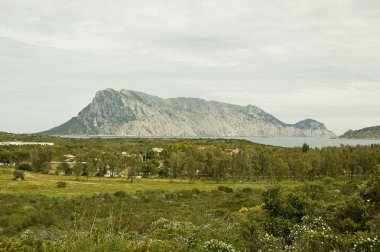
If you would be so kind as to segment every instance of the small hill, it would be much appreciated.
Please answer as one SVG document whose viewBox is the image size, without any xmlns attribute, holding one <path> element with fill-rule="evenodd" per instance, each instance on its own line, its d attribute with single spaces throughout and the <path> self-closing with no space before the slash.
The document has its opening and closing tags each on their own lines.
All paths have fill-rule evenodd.
<svg viewBox="0 0 380 252">
<path fill-rule="evenodd" d="M 340 138 L 345 138 L 364 139 L 380 139 L 380 126 L 375 126 L 371 127 L 367 127 L 362 129 L 356 130 L 348 130 L 347 132 L 340 136 Z"/>
</svg>

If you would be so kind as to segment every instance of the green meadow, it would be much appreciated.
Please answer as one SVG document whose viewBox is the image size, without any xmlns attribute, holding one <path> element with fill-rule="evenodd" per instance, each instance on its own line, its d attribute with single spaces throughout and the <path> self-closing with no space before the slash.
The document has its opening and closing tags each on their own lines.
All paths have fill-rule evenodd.
<svg viewBox="0 0 380 252">
<path fill-rule="evenodd" d="M 191 182 L 185 179 L 163 179 L 159 178 L 151 179 L 146 178 L 136 179 L 132 182 L 124 178 L 100 178 L 92 177 L 87 180 L 84 176 L 78 180 L 73 176 L 50 175 L 28 172 L 25 175 L 25 180 L 21 181 L 13 180 L 13 169 L 3 169 L 0 173 L 0 193 L 7 194 L 36 194 L 48 196 L 65 196 L 72 197 L 84 195 L 90 195 L 102 193 L 113 193 L 121 190 L 130 193 L 140 190 L 154 190 L 158 189 L 167 191 L 188 190 L 195 188 L 204 191 L 210 191 L 215 190 L 219 186 L 227 186 L 235 190 L 248 187 L 254 189 L 263 189 L 274 182 L 264 180 L 253 182 L 239 182 L 225 181 L 221 182 L 196 180 Z M 287 180 L 289 181 L 275 182 L 287 188 L 299 186 L 303 182 Z M 66 188 L 57 188 L 57 182 L 66 182 Z"/>
</svg>

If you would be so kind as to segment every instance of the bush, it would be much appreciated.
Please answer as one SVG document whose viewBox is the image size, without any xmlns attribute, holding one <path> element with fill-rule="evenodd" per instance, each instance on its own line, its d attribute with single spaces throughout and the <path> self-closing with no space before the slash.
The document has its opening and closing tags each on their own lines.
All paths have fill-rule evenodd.
<svg viewBox="0 0 380 252">
<path fill-rule="evenodd" d="M 114 194 L 115 197 L 123 198 L 127 196 L 127 193 L 123 191 L 116 191 Z"/>
<path fill-rule="evenodd" d="M 19 170 L 16 169 L 13 173 L 14 179 L 15 180 L 23 180 L 25 179 L 25 175 L 23 171 Z"/>
<path fill-rule="evenodd" d="M 376 168 L 373 177 L 368 181 L 367 185 L 363 189 L 361 193 L 362 197 L 367 200 L 376 204 L 376 205 L 380 205 L 380 170 L 379 172 Z"/>
<path fill-rule="evenodd" d="M 67 184 L 65 183 L 67 182 L 60 181 L 56 183 L 56 187 L 59 188 L 65 188 Z"/>
<path fill-rule="evenodd" d="M 233 189 L 229 187 L 225 186 L 218 186 L 218 190 L 224 192 L 229 193 L 233 193 Z"/>
<path fill-rule="evenodd" d="M 336 229 L 346 233 L 353 233 L 359 231 L 364 231 L 366 228 L 366 222 L 368 219 L 367 207 L 365 203 L 361 198 L 357 197 L 353 197 L 343 202 L 338 203 L 332 221 L 333 225 L 336 225 Z"/>
<path fill-rule="evenodd" d="M 192 191 L 194 194 L 199 194 L 202 192 L 197 188 L 193 188 Z"/>
<path fill-rule="evenodd" d="M 18 170 L 31 171 L 33 170 L 32 166 L 30 164 L 26 163 L 22 163 L 18 165 L 17 168 Z"/>
<path fill-rule="evenodd" d="M 233 246 L 222 241 L 216 240 L 217 239 L 213 239 L 206 242 L 205 243 L 205 247 L 208 251 L 219 252 L 234 252 L 236 251 Z"/>
<path fill-rule="evenodd" d="M 248 193 L 252 193 L 253 191 L 253 189 L 249 187 L 245 187 L 241 189 L 241 192 Z"/>
<path fill-rule="evenodd" d="M 73 169 L 71 168 L 69 164 L 65 163 L 62 163 L 58 165 L 56 172 L 58 174 L 71 175 L 73 173 Z"/>
<path fill-rule="evenodd" d="M 347 182 L 340 187 L 340 191 L 345 195 L 353 195 L 358 191 L 359 187 L 359 182 L 352 180 L 351 180 Z"/>
<path fill-rule="evenodd" d="M 330 177 L 326 177 L 322 179 L 322 182 L 326 185 L 332 184 L 335 180 L 333 180 L 335 179 Z"/>
</svg>

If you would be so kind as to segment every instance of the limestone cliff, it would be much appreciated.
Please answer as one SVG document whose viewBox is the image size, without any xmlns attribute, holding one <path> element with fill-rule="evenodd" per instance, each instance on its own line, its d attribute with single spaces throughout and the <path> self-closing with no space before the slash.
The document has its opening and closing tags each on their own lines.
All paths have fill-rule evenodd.
<svg viewBox="0 0 380 252">
<path fill-rule="evenodd" d="M 194 136 L 206 137 L 239 136 L 294 136 L 317 137 L 335 137 L 334 133 L 328 130 L 322 123 L 309 119 L 293 124 L 286 124 L 256 106 L 242 106 L 194 98 L 173 98 L 165 99 L 139 92 L 127 90 L 116 91 L 112 89 L 98 91 L 92 102 L 75 117 L 60 126 L 41 133 L 51 135 L 108 135 L 131 136 L 167 136 L 171 137 Z"/>
</svg>

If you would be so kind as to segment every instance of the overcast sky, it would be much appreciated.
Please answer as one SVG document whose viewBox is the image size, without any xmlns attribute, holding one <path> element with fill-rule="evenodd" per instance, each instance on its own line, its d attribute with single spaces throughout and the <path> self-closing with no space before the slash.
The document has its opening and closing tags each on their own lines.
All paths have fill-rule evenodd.
<svg viewBox="0 0 380 252">
<path fill-rule="evenodd" d="M 251 104 L 260 107 L 286 123 L 293 123 L 309 117 L 318 120 L 339 135 L 349 129 L 356 129 L 368 126 L 380 125 L 380 0 L 153 0 L 0 0 L 0 130 L 18 133 L 38 132 L 57 126 L 74 116 L 91 101 L 97 90 L 108 88 L 136 90 L 164 97 L 197 97 L 244 105 Z"/>
</svg>

